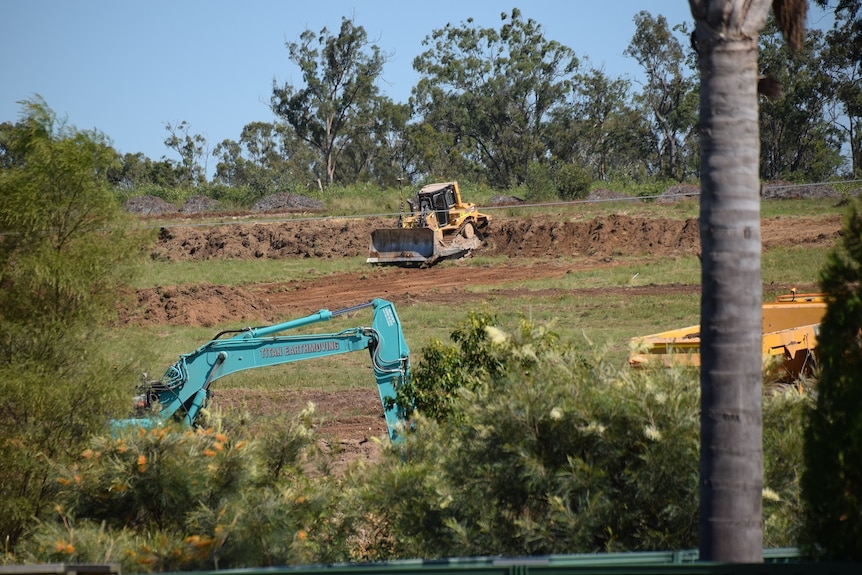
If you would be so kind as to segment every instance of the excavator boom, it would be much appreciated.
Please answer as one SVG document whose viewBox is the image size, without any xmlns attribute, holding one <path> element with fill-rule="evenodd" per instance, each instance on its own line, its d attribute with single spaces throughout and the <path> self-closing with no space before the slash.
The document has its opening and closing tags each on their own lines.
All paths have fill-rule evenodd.
<svg viewBox="0 0 862 575">
<path fill-rule="evenodd" d="M 376 380 L 390 438 L 395 439 L 404 424 L 402 413 L 393 405 L 397 390 L 410 376 L 409 352 L 394 305 L 386 300 L 376 299 L 371 302 L 337 311 L 322 310 L 306 317 L 270 326 L 223 332 L 191 353 L 182 355 L 160 380 L 146 383 L 141 403 L 150 408 L 145 411 L 146 417 L 119 421 L 115 425 L 148 425 L 173 418 L 194 426 L 209 398 L 213 382 L 223 377 L 245 370 L 331 356 L 355 351 L 368 350 Z M 328 320 L 335 316 L 349 313 L 366 307 L 373 307 L 374 315 L 372 326 L 350 328 L 337 333 L 321 334 L 283 335 L 286 331 Z M 220 338 L 231 333 L 230 338 Z"/>
</svg>

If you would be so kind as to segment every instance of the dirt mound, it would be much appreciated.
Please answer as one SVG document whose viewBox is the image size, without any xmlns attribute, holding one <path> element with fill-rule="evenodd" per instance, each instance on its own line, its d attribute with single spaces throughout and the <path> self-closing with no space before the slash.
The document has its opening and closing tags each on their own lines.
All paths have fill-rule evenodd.
<svg viewBox="0 0 862 575">
<path fill-rule="evenodd" d="M 119 306 L 120 322 L 124 324 L 147 325 L 185 325 L 211 327 L 235 321 L 247 320 L 257 323 L 263 320 L 270 321 L 277 313 L 265 299 L 259 299 L 245 288 L 207 284 L 190 285 L 161 287 L 137 290 L 121 299 Z"/>
<path fill-rule="evenodd" d="M 159 324 L 213 326 L 240 321 L 261 324 L 324 308 L 337 309 L 383 297 L 401 304 L 417 300 L 459 303 L 472 296 L 465 289 L 463 263 L 454 261 L 448 266 L 439 266 L 424 270 L 369 266 L 367 272 L 285 282 L 234 287 L 205 284 L 153 288 L 137 291 L 121 311 L 122 323 L 146 325 Z M 558 278 L 575 269 L 615 266 L 619 256 L 668 257 L 696 254 L 700 249 L 697 219 L 677 220 L 609 215 L 586 221 L 572 221 L 540 216 L 528 218 L 496 218 L 479 253 L 508 257 L 508 262 L 488 267 L 470 267 L 469 277 L 485 286 L 539 278 Z M 163 228 L 150 256 L 158 260 L 177 261 L 256 258 L 365 258 L 371 230 L 386 223 L 381 219 L 321 219 L 263 224 L 233 224 L 217 226 Z M 842 217 L 836 216 L 807 219 L 775 217 L 763 220 L 761 227 L 764 249 L 805 244 L 832 245 L 841 235 Z M 565 258 L 578 257 L 577 264 Z"/>
<path fill-rule="evenodd" d="M 256 202 L 252 209 L 255 212 L 303 210 L 311 211 L 322 210 L 324 206 L 322 202 L 304 196 L 287 193 L 280 193 L 267 196 Z"/>
<path fill-rule="evenodd" d="M 367 253 L 371 230 L 388 225 L 383 219 L 369 218 L 365 219 L 329 219 L 263 224 L 234 224 L 205 228 L 162 228 L 157 245 L 152 249 L 151 258 L 161 261 L 192 261 L 212 259 L 293 258 L 321 258 L 364 257 Z M 645 219 L 612 214 L 589 221 L 556 220 L 545 217 L 518 219 L 494 219 L 482 253 L 492 255 L 543 257 L 624 253 L 645 254 L 661 254 L 693 253 L 699 249 L 699 234 L 696 220 Z"/>
<path fill-rule="evenodd" d="M 661 204 L 672 203 L 685 200 L 694 199 L 695 201 L 699 201 L 700 191 L 701 193 L 700 187 L 687 184 L 679 184 L 667 188 L 656 200 L 656 202 Z"/>
<path fill-rule="evenodd" d="M 780 181 L 770 181 L 762 186 L 761 191 L 761 196 L 766 199 L 842 199 L 842 194 L 830 186 L 819 184 L 794 184 L 790 182 Z"/>
<path fill-rule="evenodd" d="M 179 211 L 185 214 L 194 214 L 209 213 L 218 211 L 220 207 L 220 203 L 218 201 L 202 195 L 197 195 L 188 199 Z"/>
<path fill-rule="evenodd" d="M 601 201 L 623 199 L 630 199 L 630 196 L 623 193 L 607 189 L 596 189 L 589 193 L 585 199 L 588 201 Z"/>
<path fill-rule="evenodd" d="M 177 207 L 158 197 L 150 195 L 144 195 L 131 198 L 122 204 L 122 208 L 126 211 L 134 214 L 146 216 L 169 214 L 173 214 L 178 212 Z"/>
<path fill-rule="evenodd" d="M 487 241 L 487 253 L 512 257 L 524 257 L 631 254 L 668 254 L 693 253 L 699 250 L 699 231 L 696 219 L 684 221 L 664 219 L 647 219 L 616 215 L 610 215 L 583 222 L 573 221 L 556 221 L 545 218 L 514 219 L 495 223 Z"/>
</svg>

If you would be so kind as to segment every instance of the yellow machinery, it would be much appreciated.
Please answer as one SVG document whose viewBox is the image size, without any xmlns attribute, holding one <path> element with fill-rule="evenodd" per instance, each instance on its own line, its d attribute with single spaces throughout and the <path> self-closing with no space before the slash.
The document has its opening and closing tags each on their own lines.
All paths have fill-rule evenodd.
<svg viewBox="0 0 862 575">
<path fill-rule="evenodd" d="M 776 370 L 775 377 L 781 380 L 792 380 L 810 371 L 814 367 L 818 330 L 827 305 L 822 294 L 799 294 L 794 291 L 790 294 L 778 296 L 775 301 L 763 304 L 763 328 L 762 349 L 766 365 Z M 700 365 L 700 325 L 695 325 L 649 335 L 632 338 L 632 353 L 629 359 L 631 366 L 640 367 L 659 360 L 665 365 Z"/>
<path fill-rule="evenodd" d="M 397 228 L 381 229 L 372 231 L 368 263 L 406 265 L 430 265 L 441 259 L 462 256 L 479 247 L 491 217 L 480 213 L 475 205 L 462 200 L 458 183 L 453 181 L 428 185 L 421 188 L 414 198 L 408 201 L 411 214 L 400 216 Z"/>
</svg>

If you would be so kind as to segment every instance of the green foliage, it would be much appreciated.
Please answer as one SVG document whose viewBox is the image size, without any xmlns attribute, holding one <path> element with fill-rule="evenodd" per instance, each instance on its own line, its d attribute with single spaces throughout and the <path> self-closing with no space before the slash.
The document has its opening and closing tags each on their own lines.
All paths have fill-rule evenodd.
<svg viewBox="0 0 862 575">
<path fill-rule="evenodd" d="M 765 180 L 821 181 L 836 173 L 842 161 L 839 124 L 833 124 L 825 119 L 832 113 L 827 111 L 828 93 L 834 89 L 834 80 L 823 66 L 826 47 L 822 33 L 815 30 L 808 33 L 803 48 L 794 52 L 783 40 L 775 22 L 771 19 L 760 38 L 759 66 L 763 73 L 781 84 L 783 93 L 780 98 L 762 100 L 759 109 L 759 120 L 761 139 L 761 178 Z"/>
<path fill-rule="evenodd" d="M 108 363 L 101 344 L 103 327 L 116 311 L 117 287 L 129 278 L 144 238 L 127 235 L 128 225 L 114 198 L 106 177 L 116 155 L 101 134 L 79 131 L 60 122 L 40 98 L 22 103 L 25 111 L 19 124 L 4 127 L 0 149 L 0 228 L 5 232 L 0 240 L 0 437 L 5 438 L 0 444 L 0 537 L 14 544 L 29 520 L 43 516 L 50 508 L 57 489 L 47 480 L 52 465 L 66 461 L 92 433 L 103 427 L 106 416 L 126 408 L 131 388 L 118 384 L 126 374 L 125 363 Z"/>
<path fill-rule="evenodd" d="M 230 441 L 227 434 L 210 430 L 194 430 L 169 427 L 151 429 L 133 428 L 111 436 L 97 436 L 72 466 L 58 476 L 57 481 L 69 489 L 68 508 L 73 515 L 102 523 L 113 528 L 127 528 L 138 531 L 153 530 L 182 531 L 189 510 L 199 506 L 214 507 L 223 499 L 252 484 L 255 479 L 243 473 L 248 467 L 246 441 Z"/>
<path fill-rule="evenodd" d="M 592 180 L 588 171 L 578 165 L 571 163 L 567 163 L 560 166 L 557 172 L 557 183 L 556 185 L 559 197 L 565 200 L 571 200 L 582 199 L 586 197 L 589 191 Z"/>
<path fill-rule="evenodd" d="M 452 333 L 451 338 L 458 345 L 448 345 L 434 338 L 421 352 L 422 359 L 414 368 L 409 381 L 399 389 L 396 404 L 407 413 L 414 409 L 427 417 L 442 420 L 459 416 L 453 410 L 459 390 L 471 390 L 489 374 L 498 375 L 502 367 L 502 360 L 491 346 L 486 345 L 489 335 L 488 328 L 498 324 L 495 316 L 487 312 L 471 312 Z"/>
<path fill-rule="evenodd" d="M 643 151 L 650 153 L 643 161 L 649 172 L 680 181 L 697 173 L 698 167 L 697 156 L 699 148 L 697 144 L 698 92 L 697 82 L 692 73 L 694 68 L 692 54 L 686 56 L 679 38 L 668 26 L 666 19 L 660 15 L 653 17 L 648 11 L 640 11 L 634 18 L 636 30 L 631 42 L 624 54 L 637 60 L 644 70 L 646 81 L 643 91 L 634 98 L 641 109 L 641 116 L 651 124 L 649 132 L 640 146 Z M 687 39 L 687 30 L 683 27 L 674 29 Z"/>
<path fill-rule="evenodd" d="M 420 399 L 438 410 L 420 409 L 415 428 L 402 445 L 394 446 L 380 465 L 350 478 L 361 505 L 351 510 L 347 519 L 355 531 L 381 534 L 361 549 L 363 560 L 421 557 L 507 555 L 696 548 L 700 400 L 697 373 L 690 370 L 633 371 L 612 366 L 597 350 L 589 360 L 546 328 L 525 322 L 512 334 L 495 325 L 493 316 L 475 314 L 452 334 L 460 346 L 447 347 L 436 341 L 429 365 L 417 365 L 420 383 L 427 394 L 439 393 L 439 403 L 425 395 Z M 798 478 L 800 467 L 800 425 L 807 396 L 790 389 L 764 397 L 766 482 L 765 541 L 774 546 L 789 546 L 798 527 Z M 465 386 L 454 390 L 450 379 L 437 385 L 424 379 L 451 371 Z M 472 366 L 473 378 L 461 374 L 465 366 Z"/>
<path fill-rule="evenodd" d="M 571 49 L 557 42 L 545 38 L 541 26 L 515 8 L 509 13 L 502 13 L 500 29 L 473 27 L 472 20 L 433 31 L 423 42 L 429 48 L 414 60 L 414 67 L 422 76 L 413 93 L 417 111 L 424 119 L 420 136 L 433 136 L 433 143 L 424 138 L 421 150 L 433 156 L 426 165 L 437 166 L 442 158 L 449 156 L 447 164 L 460 168 L 463 164 L 479 166 L 482 175 L 495 187 L 506 190 L 527 180 L 529 162 L 538 161 L 546 154 L 547 148 L 543 140 L 548 134 L 547 118 L 553 109 L 566 107 L 579 61 Z M 450 144 L 440 150 L 440 143 Z"/>
<path fill-rule="evenodd" d="M 810 387 L 798 381 L 797 384 L 783 387 L 768 393 L 762 403 L 764 464 L 763 497 L 763 540 L 765 548 L 790 547 L 797 545 L 802 527 L 803 510 L 800 489 L 800 481 L 804 467 L 804 429 L 806 415 L 813 405 L 814 395 Z"/>
<path fill-rule="evenodd" d="M 435 407 L 414 414 L 416 426 L 403 443 L 384 447 L 383 459 L 373 466 L 353 465 L 341 476 L 331 473 L 330 460 L 319 451 L 312 406 L 295 419 L 247 420 L 194 431 L 172 426 L 96 437 L 66 465 L 57 466 L 49 481 L 57 485 L 56 519 L 41 521 L 14 551 L 19 562 L 120 562 L 125 572 L 175 571 L 467 555 L 506 555 L 691 548 L 696 540 L 699 401 L 697 374 L 689 370 L 633 371 L 612 366 L 595 348 L 589 358 L 546 327 L 523 321 L 510 333 L 490 313 L 473 313 L 451 334 L 457 348 L 435 343 L 440 355 L 417 368 L 426 406 Z M 799 424 L 807 396 L 790 389 L 764 398 L 765 530 L 767 543 L 785 547 L 798 527 Z M 458 390 L 452 380 L 434 388 L 433 375 L 451 371 L 463 386 Z"/>
<path fill-rule="evenodd" d="M 592 180 L 588 172 L 576 164 L 556 161 L 550 164 L 543 162 L 533 161 L 528 165 L 527 178 L 525 184 L 527 192 L 525 198 L 532 202 L 538 202 L 561 199 L 568 201 L 582 199 L 588 194 Z"/>
<path fill-rule="evenodd" d="M 20 560 L 31 562 L 120 562 L 124 572 L 175 571 L 324 562 L 343 559 L 346 546 L 335 515 L 340 499 L 334 483 L 312 471 L 318 457 L 312 425 L 313 409 L 309 408 L 295 420 L 268 419 L 263 439 L 250 439 L 250 428 L 240 425 L 229 431 L 219 424 L 214 428 L 191 430 L 177 426 L 146 429 L 131 428 L 113 436 L 98 436 L 67 466 L 60 468 L 53 479 L 61 488 L 56 519 L 42 521 L 15 551 Z"/>
<path fill-rule="evenodd" d="M 841 244 L 832 252 L 820 278 L 821 287 L 827 298 L 827 307 L 818 336 L 818 358 L 820 373 L 817 389 L 816 408 L 810 411 L 805 431 L 805 472 L 802 478 L 802 496 L 804 503 L 804 528 L 799 545 L 814 557 L 833 560 L 856 561 L 862 559 L 862 428 L 862 342 L 859 335 L 862 328 L 862 221 L 857 201 L 849 211 Z"/>
<path fill-rule="evenodd" d="M 318 34 L 308 29 L 302 33 L 300 42 L 291 42 L 287 44 L 291 59 L 301 70 L 305 86 L 299 87 L 273 84 L 271 107 L 275 114 L 294 129 L 297 137 L 307 143 L 317 153 L 315 173 L 328 186 L 336 182 L 337 163 L 341 155 L 363 154 L 364 137 L 372 130 L 376 113 L 387 101 L 380 97 L 375 82 L 382 72 L 385 58 L 378 46 L 369 43 L 365 29 L 343 16 L 339 32 L 334 34 L 324 27 Z"/>
<path fill-rule="evenodd" d="M 526 180 L 524 183 L 526 190 L 525 199 L 531 202 L 541 202 L 557 199 L 552 170 L 546 163 L 536 161 L 532 161 L 528 164 Z"/>
</svg>

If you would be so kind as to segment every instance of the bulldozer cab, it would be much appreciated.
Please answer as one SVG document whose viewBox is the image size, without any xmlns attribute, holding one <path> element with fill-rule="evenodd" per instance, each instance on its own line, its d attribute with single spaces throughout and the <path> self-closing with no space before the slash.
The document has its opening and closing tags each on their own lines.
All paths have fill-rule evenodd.
<svg viewBox="0 0 862 575">
<path fill-rule="evenodd" d="M 425 218 L 432 212 L 435 214 L 437 227 L 443 227 L 448 225 L 450 221 L 450 209 L 458 203 L 452 184 L 442 189 L 434 189 L 426 191 L 421 191 L 418 196 L 419 213 Z"/>
</svg>

